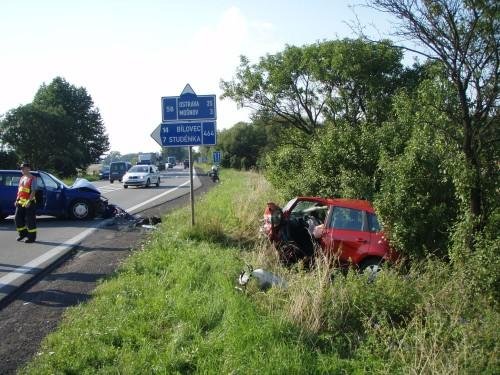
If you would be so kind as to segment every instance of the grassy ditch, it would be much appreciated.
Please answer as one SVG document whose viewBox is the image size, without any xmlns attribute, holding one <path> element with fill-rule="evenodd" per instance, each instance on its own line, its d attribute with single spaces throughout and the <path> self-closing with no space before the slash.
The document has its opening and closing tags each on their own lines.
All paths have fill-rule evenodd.
<svg viewBox="0 0 500 375">
<path fill-rule="evenodd" d="M 196 203 L 196 227 L 190 227 L 190 211 L 188 207 L 165 217 L 160 230 L 151 235 L 141 248 L 125 262 L 115 276 L 101 283 L 90 301 L 67 311 L 59 329 L 45 339 L 39 352 L 21 373 L 44 374 L 62 373 L 163 374 L 187 373 L 220 374 L 445 373 L 499 373 L 498 337 L 500 317 L 495 300 L 469 290 L 466 278 L 459 273 L 451 273 L 449 265 L 431 260 L 414 265 L 408 270 L 388 269 L 373 283 L 352 271 L 346 275 L 328 268 L 318 258 L 318 266 L 312 271 L 281 268 L 268 244 L 258 238 L 258 226 L 266 201 L 277 198 L 264 180 L 256 174 L 223 170 L 219 185 Z M 265 292 L 260 292 L 252 282 L 244 293 L 235 288 L 237 276 L 247 263 L 270 270 L 288 280 L 288 289 L 273 288 Z"/>
</svg>

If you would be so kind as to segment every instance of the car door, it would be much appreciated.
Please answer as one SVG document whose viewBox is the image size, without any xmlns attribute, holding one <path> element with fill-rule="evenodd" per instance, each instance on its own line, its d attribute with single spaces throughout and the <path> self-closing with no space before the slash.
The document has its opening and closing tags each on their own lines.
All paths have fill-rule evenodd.
<svg viewBox="0 0 500 375">
<path fill-rule="evenodd" d="M 13 214 L 15 210 L 14 203 L 16 199 L 17 192 L 20 178 L 21 178 L 21 173 L 16 171 L 7 171 L 0 176 L 0 215 L 5 216 Z"/>
<path fill-rule="evenodd" d="M 41 180 L 43 185 L 43 200 L 41 210 L 43 213 L 52 215 L 59 216 L 65 213 L 64 204 L 64 197 L 61 185 L 54 180 L 47 174 L 43 172 L 39 172 L 40 177 L 37 182 Z"/>
<path fill-rule="evenodd" d="M 371 234 L 367 229 L 367 221 L 366 212 L 362 210 L 347 207 L 333 206 L 329 214 L 327 224 L 320 242 L 326 254 L 333 256 L 337 256 L 341 262 L 350 262 L 357 263 L 361 253 L 368 252 L 370 245 Z"/>
</svg>

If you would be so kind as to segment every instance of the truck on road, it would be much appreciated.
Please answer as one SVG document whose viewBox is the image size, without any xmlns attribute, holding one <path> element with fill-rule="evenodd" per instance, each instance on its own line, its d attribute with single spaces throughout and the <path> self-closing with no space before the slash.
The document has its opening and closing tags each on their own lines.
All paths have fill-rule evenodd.
<svg viewBox="0 0 500 375">
<path fill-rule="evenodd" d="M 138 159 L 137 164 L 140 165 L 156 165 L 157 163 L 157 158 L 155 153 L 139 153 L 138 155 Z"/>
<path fill-rule="evenodd" d="M 176 164 L 176 157 L 174 156 L 168 156 L 167 158 L 167 162 L 168 168 L 173 168 Z"/>
</svg>

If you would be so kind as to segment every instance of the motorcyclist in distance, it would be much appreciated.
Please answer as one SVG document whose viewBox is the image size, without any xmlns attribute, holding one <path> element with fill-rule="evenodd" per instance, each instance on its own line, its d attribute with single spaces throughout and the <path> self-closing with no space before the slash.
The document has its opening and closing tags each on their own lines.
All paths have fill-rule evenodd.
<svg viewBox="0 0 500 375">
<path fill-rule="evenodd" d="M 214 165 L 213 165 L 209 174 L 211 177 L 213 182 L 219 181 L 218 168 L 218 166 Z"/>
</svg>

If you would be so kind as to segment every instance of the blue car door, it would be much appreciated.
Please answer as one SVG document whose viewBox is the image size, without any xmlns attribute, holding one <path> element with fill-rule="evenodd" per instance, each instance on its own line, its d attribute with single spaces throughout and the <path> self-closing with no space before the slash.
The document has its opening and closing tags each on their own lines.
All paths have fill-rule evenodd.
<svg viewBox="0 0 500 375">
<path fill-rule="evenodd" d="M 13 214 L 15 210 L 14 203 L 16 199 L 19 181 L 21 177 L 21 173 L 16 171 L 5 171 L 0 177 L 0 217 L 4 217 Z"/>
<path fill-rule="evenodd" d="M 40 178 L 36 180 L 39 182 L 41 178 L 43 186 L 42 189 L 43 189 L 42 195 L 43 195 L 41 211 L 46 214 L 57 216 L 64 215 L 65 211 L 63 188 L 60 184 L 53 179 L 47 174 L 43 172 L 39 172 Z M 39 190 L 42 186 L 38 186 Z"/>
</svg>

